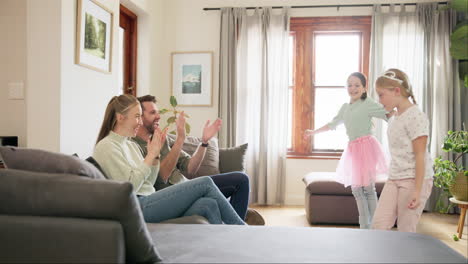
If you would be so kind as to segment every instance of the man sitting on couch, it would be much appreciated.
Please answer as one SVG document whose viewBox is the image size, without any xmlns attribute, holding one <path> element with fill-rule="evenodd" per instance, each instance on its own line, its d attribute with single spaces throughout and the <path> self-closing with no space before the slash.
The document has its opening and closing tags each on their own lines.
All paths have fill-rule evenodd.
<svg viewBox="0 0 468 264">
<path fill-rule="evenodd" d="M 161 150 L 161 164 L 159 174 L 155 185 L 156 191 L 174 184 L 180 183 L 188 180 L 194 178 L 205 155 L 209 140 L 218 133 L 222 123 L 219 118 L 212 123 L 207 121 L 203 129 L 202 142 L 191 156 L 181 149 L 186 138 L 185 129 L 185 117 L 183 111 L 176 120 L 176 126 L 177 136 L 174 144 L 171 148 L 168 138 Z M 246 220 L 247 224 L 265 224 L 262 216 L 255 211 L 251 209 L 247 211 L 249 196 L 249 179 L 247 175 L 241 172 L 230 172 L 210 176 L 226 198 L 230 197 L 230 202 L 233 207 L 241 218 Z M 150 95 L 146 95 L 138 98 L 142 108 L 142 117 L 143 125 L 138 130 L 137 135 L 133 140 L 140 145 L 143 155 L 145 155 L 147 142 L 153 133 L 155 128 L 159 126 L 160 116 L 155 97 Z"/>
</svg>

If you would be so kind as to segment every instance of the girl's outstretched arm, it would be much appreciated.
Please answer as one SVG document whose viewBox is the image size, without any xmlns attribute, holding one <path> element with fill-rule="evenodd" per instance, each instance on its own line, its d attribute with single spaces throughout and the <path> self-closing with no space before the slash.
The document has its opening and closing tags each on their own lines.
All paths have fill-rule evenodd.
<svg viewBox="0 0 468 264">
<path fill-rule="evenodd" d="M 306 129 L 304 133 L 304 139 L 308 139 L 311 136 L 318 133 L 325 132 L 331 130 L 331 129 L 328 124 L 326 124 L 320 128 L 315 130 Z"/>
<path fill-rule="evenodd" d="M 312 130 L 308 129 L 304 131 L 303 139 L 307 139 L 312 135 L 319 133 L 328 131 L 332 129 L 335 129 L 339 124 L 343 123 L 343 117 L 346 107 L 347 104 L 343 104 L 340 109 L 338 113 L 331 122 L 319 128 L 320 129 Z"/>
</svg>

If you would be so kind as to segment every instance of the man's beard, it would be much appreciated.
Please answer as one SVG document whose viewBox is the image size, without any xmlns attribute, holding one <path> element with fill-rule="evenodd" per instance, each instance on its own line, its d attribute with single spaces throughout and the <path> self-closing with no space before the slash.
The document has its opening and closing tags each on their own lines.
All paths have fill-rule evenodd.
<svg viewBox="0 0 468 264">
<path fill-rule="evenodd" d="M 152 125 L 148 125 L 144 127 L 146 128 L 146 130 L 151 134 L 153 134 L 155 129 L 154 130 L 154 126 Z"/>
<path fill-rule="evenodd" d="M 153 134 L 155 130 L 155 127 L 159 127 L 159 120 L 157 121 L 156 121 L 149 123 L 151 124 L 145 125 L 145 127 L 148 132 L 148 133 Z"/>
</svg>

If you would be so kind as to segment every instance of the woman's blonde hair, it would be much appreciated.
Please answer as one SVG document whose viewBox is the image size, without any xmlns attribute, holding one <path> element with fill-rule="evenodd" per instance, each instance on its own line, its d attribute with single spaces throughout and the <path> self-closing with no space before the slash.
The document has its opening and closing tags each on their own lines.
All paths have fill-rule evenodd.
<svg viewBox="0 0 468 264">
<path fill-rule="evenodd" d="M 118 96 L 114 96 L 109 102 L 106 109 L 104 119 L 97 139 L 96 144 L 110 133 L 110 131 L 114 129 L 117 120 L 115 115 L 118 113 L 124 115 L 134 106 L 139 104 L 139 101 L 132 95 L 125 94 Z"/>
<path fill-rule="evenodd" d="M 401 94 L 406 97 L 410 97 L 415 105 L 416 103 L 410 82 L 408 76 L 401 70 L 394 68 L 389 69 L 381 76 L 376 80 L 376 88 L 393 89 L 397 87 L 401 88 Z"/>
</svg>

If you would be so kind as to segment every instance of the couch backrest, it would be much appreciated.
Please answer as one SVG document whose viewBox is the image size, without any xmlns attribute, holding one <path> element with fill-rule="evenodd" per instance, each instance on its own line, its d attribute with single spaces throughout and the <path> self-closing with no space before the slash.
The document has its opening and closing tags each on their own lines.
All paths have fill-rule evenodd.
<svg viewBox="0 0 468 264">
<path fill-rule="evenodd" d="M 95 179 L 105 179 L 104 175 L 95 167 L 87 161 L 82 160 L 77 157 L 60 153 L 37 149 L 13 147 L 1 147 L 0 148 L 0 153 L 7 168 L 14 169 L 39 172 L 58 173 L 66 173 L 89 177 Z"/>
</svg>

